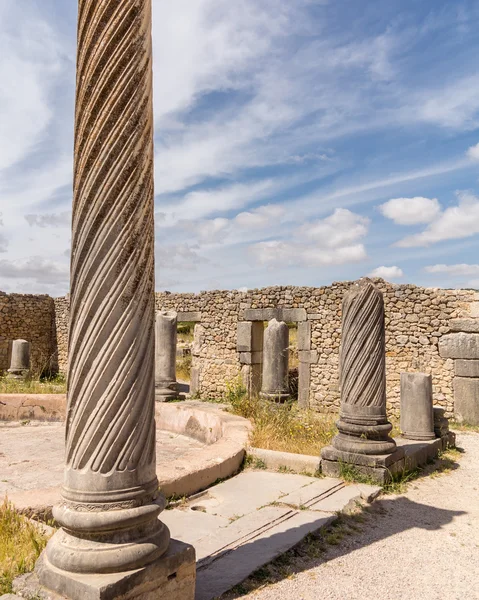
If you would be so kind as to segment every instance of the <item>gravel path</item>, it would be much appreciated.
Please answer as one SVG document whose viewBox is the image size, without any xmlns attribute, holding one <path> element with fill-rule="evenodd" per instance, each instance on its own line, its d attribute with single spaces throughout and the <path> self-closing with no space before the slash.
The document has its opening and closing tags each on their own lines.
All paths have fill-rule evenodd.
<svg viewBox="0 0 479 600">
<path fill-rule="evenodd" d="M 388 495 L 373 505 L 372 512 L 360 533 L 355 533 L 343 539 L 338 546 L 329 546 L 327 552 L 317 559 L 309 558 L 298 559 L 293 566 L 294 575 L 241 596 L 261 600 L 360 600 L 377 597 L 383 600 L 446 600 L 479 599 L 479 433 L 460 433 L 456 444 L 466 452 L 459 459 L 460 467 L 439 476 L 420 479 L 410 484 L 404 495 Z M 227 598 L 240 597 L 230 593 Z"/>
</svg>

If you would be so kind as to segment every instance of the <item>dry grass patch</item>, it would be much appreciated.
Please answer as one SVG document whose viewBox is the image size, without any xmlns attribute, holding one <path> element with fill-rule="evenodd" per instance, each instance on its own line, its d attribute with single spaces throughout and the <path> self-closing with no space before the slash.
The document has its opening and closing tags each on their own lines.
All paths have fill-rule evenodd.
<svg viewBox="0 0 479 600">
<path fill-rule="evenodd" d="M 37 379 L 33 378 L 21 379 L 15 379 L 4 376 L 0 378 L 0 394 L 59 394 L 66 393 L 66 381 L 64 377 L 59 375 L 58 377 L 47 379 Z"/>
<path fill-rule="evenodd" d="M 12 592 L 12 583 L 15 577 L 24 573 L 32 571 L 37 559 L 47 543 L 47 538 L 25 517 L 16 512 L 6 498 L 0 508 L 0 594 L 7 594 Z"/>
<path fill-rule="evenodd" d="M 329 444 L 337 431 L 335 426 L 336 416 L 320 414 L 313 411 L 302 409 L 295 403 L 276 404 L 256 397 L 249 398 L 244 388 L 237 381 L 228 387 L 226 401 L 230 406 L 233 413 L 248 419 L 252 422 L 253 426 L 250 442 L 252 446 L 265 449 L 318 456 L 323 447 Z"/>
</svg>

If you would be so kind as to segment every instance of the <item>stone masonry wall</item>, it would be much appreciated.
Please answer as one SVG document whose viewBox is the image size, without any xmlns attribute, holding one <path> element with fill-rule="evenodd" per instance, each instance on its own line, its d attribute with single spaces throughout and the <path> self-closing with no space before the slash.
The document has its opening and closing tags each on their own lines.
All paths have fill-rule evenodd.
<svg viewBox="0 0 479 600">
<path fill-rule="evenodd" d="M 9 367 L 10 352 L 11 342 L 16 339 L 25 339 L 31 343 L 31 366 L 33 373 L 39 373 L 49 368 L 56 369 L 56 337 L 54 331 L 55 312 L 53 299 L 46 295 L 32 295 L 6 294 L 0 291 L 0 373 L 5 372 Z"/>
<path fill-rule="evenodd" d="M 192 391 L 197 392 L 203 397 L 222 398 L 228 385 L 250 368 L 258 367 L 255 357 L 261 355 L 257 347 L 246 353 L 238 336 L 248 329 L 247 323 L 268 320 L 274 316 L 299 323 L 298 334 L 300 365 L 300 402 L 316 410 L 327 412 L 337 412 L 340 401 L 338 373 L 342 298 L 352 283 L 342 282 L 319 288 L 297 287 L 274 287 L 247 291 L 212 291 L 193 294 L 156 293 L 156 310 L 176 310 L 179 314 L 179 321 L 192 321 L 196 322 L 192 358 Z M 452 319 L 469 317 L 479 304 L 479 295 L 470 290 L 447 290 L 390 284 L 380 280 L 374 280 L 384 294 L 386 314 L 387 386 L 389 412 L 397 415 L 399 411 L 400 389 L 400 372 L 419 371 L 433 374 L 434 402 L 446 408 L 448 416 L 454 411 L 454 360 L 440 356 L 438 345 L 442 336 L 450 333 Z M 53 331 L 58 345 L 58 363 L 61 371 L 66 371 L 68 336 L 68 298 L 18 297 L 37 299 L 22 310 L 19 300 L 16 305 L 38 332 L 42 331 L 44 340 L 48 339 L 49 331 Z M 49 327 L 46 316 L 38 321 L 39 306 L 49 307 L 53 304 L 55 312 L 54 325 Z M 13 330 L 4 327 L 0 324 L 0 338 L 12 339 Z M 9 321 L 22 322 L 23 318 L 13 317 Z M 23 337 L 17 326 L 15 337 Z M 42 348 L 49 345 L 43 340 Z M 33 343 L 32 352 L 37 352 Z"/>
<path fill-rule="evenodd" d="M 338 374 L 342 300 L 351 283 L 343 282 L 320 288 L 294 287 L 273 287 L 245 292 L 231 291 L 213 291 L 196 294 L 157 294 L 156 309 L 173 309 L 180 313 L 196 311 L 201 313 L 201 329 L 198 333 L 197 346 L 193 354 L 193 366 L 198 372 L 198 388 L 201 395 L 219 398 L 225 392 L 227 383 L 237 377 L 241 369 L 240 354 L 237 350 L 237 323 L 252 320 L 253 310 L 282 308 L 284 313 L 302 320 L 301 308 L 304 312 L 310 333 L 310 345 L 306 352 L 310 364 L 309 407 L 324 412 L 337 412 L 340 404 L 339 381 Z M 469 316 L 477 295 L 474 291 L 423 288 L 412 285 L 396 285 L 374 280 L 385 296 L 386 332 L 387 395 L 389 412 L 398 415 L 400 400 L 400 372 L 419 371 L 433 374 L 434 402 L 446 408 L 448 416 L 454 411 L 454 361 L 439 355 L 438 345 L 440 337 L 450 332 L 450 319 Z M 257 313 L 271 319 L 268 311 Z"/>
</svg>

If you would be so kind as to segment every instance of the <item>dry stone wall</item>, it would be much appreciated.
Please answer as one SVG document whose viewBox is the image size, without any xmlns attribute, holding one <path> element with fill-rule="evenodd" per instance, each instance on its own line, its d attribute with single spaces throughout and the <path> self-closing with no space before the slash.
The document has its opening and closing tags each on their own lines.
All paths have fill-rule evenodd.
<svg viewBox="0 0 479 600">
<path fill-rule="evenodd" d="M 0 373 L 6 371 L 9 367 L 11 342 L 16 339 L 25 339 L 31 343 L 31 368 L 34 373 L 39 373 L 48 369 L 56 370 L 56 345 L 55 322 L 55 311 L 53 299 L 46 295 L 32 295 L 10 294 L 0 292 Z"/>
<path fill-rule="evenodd" d="M 179 321 L 195 321 L 195 336 L 192 352 L 192 390 L 203 397 L 222 398 L 229 385 L 241 376 L 243 381 L 254 380 L 261 371 L 261 335 L 254 335 L 255 327 L 248 326 L 274 318 L 298 324 L 299 376 L 299 397 L 301 404 L 323 412 L 337 412 L 340 404 L 339 381 L 339 352 L 341 328 L 341 302 L 351 282 L 339 282 L 327 287 L 273 287 L 247 291 L 212 291 L 196 294 L 156 293 L 156 310 L 176 310 L 179 314 Z M 454 410 L 454 359 L 439 355 L 439 341 L 453 330 L 454 320 L 470 318 L 479 307 L 479 294 L 469 290 L 448 290 L 391 284 L 375 279 L 385 298 L 386 329 L 387 400 L 389 413 L 398 416 L 400 401 L 400 372 L 417 371 L 432 374 L 434 402 L 444 407 L 450 416 Z M 58 364 L 61 371 L 66 371 L 68 339 L 68 298 L 51 299 L 45 296 L 7 296 L 0 296 L 0 338 L 6 340 L 22 337 L 32 342 L 32 355 L 36 357 L 58 346 Z M 247 338 L 247 331 L 252 331 L 250 347 Z M 0 339 L 0 360 L 2 360 L 2 343 Z"/>
<path fill-rule="evenodd" d="M 193 366 L 198 377 L 198 389 L 201 395 L 219 398 L 225 393 L 226 387 L 246 366 L 237 345 L 238 323 L 278 318 L 299 323 L 298 335 L 300 360 L 300 375 L 308 386 L 307 394 L 300 388 L 300 399 L 314 409 L 324 412 L 337 412 L 340 404 L 339 381 L 339 351 L 341 331 L 341 306 L 343 297 L 352 282 L 339 282 L 323 288 L 293 287 L 274 287 L 247 291 L 214 291 L 197 294 L 157 294 L 156 309 L 174 309 L 180 313 L 197 312 L 201 313 L 201 326 L 198 332 L 193 359 Z M 450 320 L 469 316 L 479 297 L 474 291 L 423 288 L 412 285 L 397 285 L 375 280 L 385 298 L 386 328 L 387 399 L 389 413 L 398 416 L 400 403 L 400 372 L 417 371 L 431 374 L 433 378 L 434 402 L 444 407 L 450 416 L 454 411 L 454 360 L 440 356 L 438 348 L 440 337 L 450 333 Z"/>
</svg>

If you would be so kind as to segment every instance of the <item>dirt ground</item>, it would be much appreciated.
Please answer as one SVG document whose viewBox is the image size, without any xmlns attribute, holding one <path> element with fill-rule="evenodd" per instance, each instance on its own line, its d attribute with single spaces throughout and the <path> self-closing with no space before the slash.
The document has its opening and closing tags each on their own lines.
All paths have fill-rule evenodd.
<svg viewBox="0 0 479 600">
<path fill-rule="evenodd" d="M 360 531 L 347 536 L 337 545 L 327 545 L 326 551 L 317 558 L 300 556 L 285 570 L 281 580 L 273 583 L 266 581 L 245 595 L 246 589 L 224 596 L 230 599 L 240 597 L 261 600 L 353 600 L 378 597 L 382 600 L 448 600 L 479 599 L 479 433 L 459 433 L 456 445 L 464 451 L 450 472 L 431 477 L 423 477 L 410 483 L 405 494 L 385 496 L 373 506 Z"/>
</svg>

